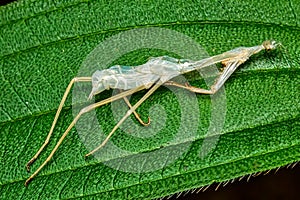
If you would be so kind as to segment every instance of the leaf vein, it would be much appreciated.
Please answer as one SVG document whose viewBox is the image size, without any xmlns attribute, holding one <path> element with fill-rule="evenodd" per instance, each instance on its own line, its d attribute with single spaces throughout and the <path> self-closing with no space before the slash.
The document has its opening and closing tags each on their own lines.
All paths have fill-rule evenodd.
<svg viewBox="0 0 300 200">
<path fill-rule="evenodd" d="M 63 183 L 58 195 L 59 199 L 62 199 L 62 194 L 64 190 L 65 187 L 66 189 L 66 186 L 69 181 L 73 175 L 74 171 L 73 173 L 72 169 L 70 174 L 64 183 Z"/>
<path fill-rule="evenodd" d="M 112 185 L 113 189 L 116 189 L 116 185 L 115 184 L 117 183 L 115 183 L 118 176 L 117 174 L 118 174 L 119 169 L 121 165 L 122 163 L 123 165 L 124 159 L 123 157 L 121 160 L 122 161 L 118 163 L 120 163 L 118 166 L 118 167 L 114 172 L 112 180 Z"/>
<path fill-rule="evenodd" d="M 10 86 L 12 90 L 16 95 L 19 99 L 25 106 L 28 110 L 30 114 L 31 115 L 32 115 L 32 111 L 30 110 L 28 106 L 19 95 L 13 86 L 5 77 L 3 73 L 2 67 L 0 71 L 2 76 L 5 82 L 6 80 L 7 82 Z"/>
<path fill-rule="evenodd" d="M 3 106 L 1 104 L 1 109 L 4 114 L 9 118 L 8 121 L 12 121 L 13 119 L 9 113 L 9 112 L 4 110 Z"/>
<path fill-rule="evenodd" d="M 86 188 L 87 184 L 87 182 L 91 176 L 93 170 L 91 169 L 93 168 L 89 168 L 89 172 L 87 172 L 87 175 L 83 184 L 83 194 L 85 195 Z"/>
<path fill-rule="evenodd" d="M 42 199 L 40 198 L 43 193 L 44 189 L 47 184 L 50 177 L 51 176 L 49 176 L 45 177 L 46 180 L 44 182 L 43 187 L 42 185 L 39 195 L 38 193 L 38 198 L 36 199 Z M 39 185 L 39 187 L 40 187 L 40 186 Z"/>
<path fill-rule="evenodd" d="M 247 21 L 227 21 L 223 20 L 217 21 L 218 20 L 214 21 L 180 21 L 164 23 L 160 23 L 146 24 L 131 26 L 127 26 L 115 28 L 104 30 L 100 30 L 82 34 L 80 35 L 77 34 L 73 36 L 69 37 L 60 38 L 60 40 L 43 43 L 40 44 L 42 45 L 34 45 L 26 49 L 24 49 L 11 52 L 13 53 L 4 54 L 0 56 L 0 60 L 7 57 L 10 57 L 16 54 L 20 54 L 21 53 L 30 51 L 38 47 L 45 46 L 49 46 L 57 43 L 66 41 L 75 40 L 79 38 L 87 37 L 100 34 L 104 34 L 119 31 L 124 31 L 138 28 L 153 27 L 168 27 L 174 25 L 194 25 L 198 24 L 200 25 L 207 24 L 211 25 L 212 24 L 227 24 L 225 25 L 232 24 L 236 25 L 240 24 L 245 26 L 246 25 L 255 25 L 274 26 L 279 26 L 288 27 L 289 29 L 293 29 L 297 31 L 300 31 L 300 27 L 296 27 L 288 25 L 284 25 L 275 23 L 257 22 Z"/>
<path fill-rule="evenodd" d="M 298 26 L 299 21 L 297 20 L 297 16 L 295 10 L 293 8 L 291 0 L 288 0 L 288 6 L 289 6 L 294 18 L 296 22 L 296 26 Z"/>
<path fill-rule="evenodd" d="M 20 153 L 16 156 L 18 161 L 21 161 L 20 157 L 26 148 L 26 147 L 28 140 L 32 134 L 33 131 L 37 121 L 37 117 L 33 122 L 30 130 L 29 133 L 28 133 L 24 143 L 26 144 L 24 145 L 21 151 L 18 152 Z M 19 164 L 20 166 L 20 163 Z"/>
</svg>

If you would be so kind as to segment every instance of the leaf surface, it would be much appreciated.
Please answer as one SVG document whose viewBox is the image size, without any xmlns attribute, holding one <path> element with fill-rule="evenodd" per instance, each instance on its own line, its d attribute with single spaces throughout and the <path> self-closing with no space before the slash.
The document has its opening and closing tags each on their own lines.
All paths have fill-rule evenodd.
<svg viewBox="0 0 300 200">
<path fill-rule="evenodd" d="M 37 1 L 23 0 L 0 8 L 0 74 L 1 78 L 0 91 L 0 125 L 1 129 L 0 146 L 0 183 L 1 199 L 67 199 L 71 198 L 126 199 L 148 199 L 161 197 L 178 192 L 229 180 L 254 173 L 276 168 L 299 161 L 300 134 L 300 60 L 299 19 L 300 7 L 296 0 L 284 2 L 271 0 L 267 1 L 259 1 L 255 4 L 248 2 L 225 1 L 221 3 L 216 1 L 149 1 L 145 2 L 119 1 L 111 1 L 108 6 L 104 1 L 83 1 L 75 0 Z M 275 39 L 285 46 L 273 52 L 258 54 L 245 63 L 226 83 L 226 118 L 221 132 L 209 138 L 205 136 L 209 126 L 211 114 L 211 99 L 205 95 L 197 95 L 200 117 L 196 136 L 186 141 L 167 142 L 176 134 L 181 118 L 180 107 L 173 92 L 164 87 L 155 92 L 137 111 L 145 118 L 149 115 L 150 108 L 158 104 L 163 106 L 167 118 L 164 125 L 154 112 L 151 126 L 162 127 L 161 131 L 152 138 L 142 139 L 128 135 L 126 131 L 118 130 L 110 140 L 116 145 L 133 153 L 125 156 L 111 153 L 111 158 L 107 160 L 90 159 L 86 161 L 83 157 L 87 151 L 75 128 L 73 128 L 51 161 L 32 182 L 28 187 L 24 187 L 24 182 L 29 175 L 25 169 L 25 164 L 33 156 L 45 139 L 64 91 L 70 81 L 77 73 L 87 55 L 101 42 L 114 35 L 131 29 L 145 27 L 160 27 L 174 30 L 189 36 L 202 46 L 212 56 L 239 46 L 254 46 L 267 39 Z M 49 145 L 32 167 L 34 171 L 49 154 L 60 136 L 72 120 L 72 99 L 68 98 Z M 144 63 L 148 56 L 161 56 L 161 51 L 142 50 L 131 52 L 118 60 L 113 64 L 135 65 Z M 180 152 L 187 143 L 191 146 L 178 158 L 174 159 L 171 154 L 158 156 L 156 160 L 144 159 L 142 163 L 128 163 L 143 153 L 157 152 L 162 146 Z M 128 173 L 105 165 L 102 161 L 118 163 L 120 167 L 129 168 L 133 165 L 143 168 L 173 159 L 173 162 L 161 169 L 146 173 Z M 109 104 L 96 110 L 103 132 L 107 134 L 116 123 Z M 203 142 L 218 136 L 218 143 L 209 155 L 201 159 L 199 155 Z M 193 74 L 189 80 L 192 85 L 201 86 L 201 79 Z M 145 94 L 145 90 L 133 96 L 132 101 L 135 102 Z M 108 97 L 111 93 L 105 92 L 103 98 Z M 185 130 L 187 134 L 192 130 Z"/>
</svg>

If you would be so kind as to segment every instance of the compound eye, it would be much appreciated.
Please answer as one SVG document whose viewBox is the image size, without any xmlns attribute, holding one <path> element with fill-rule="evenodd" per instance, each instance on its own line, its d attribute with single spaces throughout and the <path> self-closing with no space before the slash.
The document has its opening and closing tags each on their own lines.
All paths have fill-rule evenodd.
<svg viewBox="0 0 300 200">
<path fill-rule="evenodd" d="M 92 85 L 93 87 L 97 87 L 97 86 L 99 83 L 99 81 L 97 77 L 92 77 Z"/>
<path fill-rule="evenodd" d="M 98 82 L 98 78 L 97 77 L 93 77 L 92 80 L 92 82 Z"/>
<path fill-rule="evenodd" d="M 277 45 L 276 41 L 272 40 L 268 40 L 264 42 L 263 41 L 263 45 L 265 49 L 265 50 L 269 51 L 275 49 L 278 44 Z"/>
<path fill-rule="evenodd" d="M 276 46 L 276 41 L 272 40 L 271 43 L 273 46 Z"/>
</svg>

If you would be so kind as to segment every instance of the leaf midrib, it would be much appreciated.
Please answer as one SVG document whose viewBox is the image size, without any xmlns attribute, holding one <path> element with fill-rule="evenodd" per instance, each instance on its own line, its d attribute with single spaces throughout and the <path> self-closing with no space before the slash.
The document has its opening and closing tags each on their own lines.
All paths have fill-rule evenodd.
<svg viewBox="0 0 300 200">
<path fill-rule="evenodd" d="M 246 25 L 260 25 L 273 27 L 280 26 L 283 28 L 285 28 L 293 30 L 300 31 L 300 27 L 283 24 L 271 23 L 260 22 L 250 21 L 241 21 L 213 20 L 211 21 L 183 21 L 155 24 L 157 23 L 151 24 L 145 24 L 133 26 L 127 26 L 110 29 L 92 32 L 86 33 L 87 34 L 76 35 L 69 37 L 61 38 L 58 40 L 40 44 L 35 46 L 32 46 L 23 50 L 14 51 L 13 53 L 5 54 L 1 56 L 0 55 L 0 60 L 4 59 L 7 57 L 12 57 L 19 54 L 27 52 L 29 52 L 34 49 L 52 45 L 58 43 L 60 43 L 73 40 L 80 38 L 88 37 L 100 34 L 112 33 L 113 32 L 130 30 L 136 28 L 157 27 L 166 27 L 174 25 L 197 25 L 226 24 L 224 25 L 232 24 L 237 25 L 235 24 Z"/>
<path fill-rule="evenodd" d="M 40 12 L 38 12 L 33 15 L 27 15 L 27 16 L 16 19 L 8 20 L 10 21 L 2 24 L 0 24 L 0 29 L 4 26 L 8 24 L 14 23 L 25 20 L 37 17 L 51 13 L 59 10 L 68 8 L 75 7 L 81 4 L 87 3 L 87 1 L 86 0 L 82 0 L 75 3 L 67 4 L 68 5 L 63 4 L 63 5 L 59 7 L 55 7 L 55 9 L 47 9 Z M 295 26 L 285 24 L 275 23 L 267 23 L 257 22 L 255 23 L 262 24 L 268 24 L 273 25 L 299 28 L 298 24 Z M 292 6 L 290 0 L 288 3 L 292 11 L 292 13 L 295 19 L 296 19 L 296 15 L 294 10 Z M 235 23 L 234 21 L 230 20 L 226 21 L 223 22 L 225 23 Z M 13 6 L 11 5 L 7 5 L 9 6 L 4 6 L 1 8 L 5 11 L 6 7 Z M 246 23 L 250 21 L 244 20 L 246 21 L 240 21 Z M 89 2 L 92 2 L 96 0 L 94 0 L 89 0 Z M 185 21 L 188 22 L 194 22 L 192 21 Z M 202 21 L 205 22 L 210 22 L 208 21 Z M 177 22 L 171 22 L 174 23 L 179 23 Z M 17 4 L 16 2 L 15 4 Z"/>
</svg>

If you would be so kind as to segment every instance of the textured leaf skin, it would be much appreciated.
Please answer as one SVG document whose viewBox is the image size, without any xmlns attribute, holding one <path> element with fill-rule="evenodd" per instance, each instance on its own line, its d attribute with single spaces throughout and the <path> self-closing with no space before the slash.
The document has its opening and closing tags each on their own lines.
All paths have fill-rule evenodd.
<svg viewBox="0 0 300 200">
<path fill-rule="evenodd" d="M 174 2 L 162 1 L 148 1 L 143 3 L 128 1 L 111 1 L 108 7 L 104 1 L 69 0 L 41 1 L 24 0 L 0 8 L 0 74 L 1 78 L 0 91 L 0 168 L 0 191 L 1 199 L 64 199 L 72 198 L 93 199 L 148 199 L 166 196 L 173 193 L 203 186 L 275 168 L 299 161 L 300 134 L 300 60 L 299 19 L 300 7 L 297 0 L 285 2 L 272 0 L 266 1 L 258 1 L 255 5 L 247 1 L 239 3 L 235 1 L 214 2 L 210 1 L 178 1 Z M 271 38 L 281 42 L 286 47 L 267 54 L 262 53 L 250 59 L 226 84 L 226 98 L 227 108 L 225 124 L 217 146 L 209 157 L 200 160 L 198 154 L 208 124 L 210 99 L 203 95 L 197 95 L 202 116 L 206 119 L 199 126 L 198 133 L 188 152 L 170 166 L 152 173 L 140 174 L 131 174 L 115 170 L 93 159 L 85 161 L 83 156 L 87 151 L 76 133 L 73 129 L 51 161 L 26 189 L 23 184 L 28 175 L 24 166 L 38 149 L 46 137 L 61 97 L 68 83 L 77 73 L 82 61 L 97 44 L 110 36 L 129 29 L 147 26 L 154 26 L 172 29 L 188 35 L 198 42 L 212 55 L 223 52 L 238 46 L 252 46 Z M 160 135 L 161 141 L 165 141 L 169 132 L 176 128 L 177 108 L 173 103 L 174 97 L 167 89 L 161 88 L 138 111 L 143 115 L 148 115 L 148 109 L 158 101 L 169 112 L 167 125 L 172 128 L 165 128 Z M 35 170 L 42 163 L 72 119 L 71 97 L 65 106 L 50 144 L 31 169 Z M 156 141 L 143 146 L 131 141 L 122 131 L 118 131 L 112 141 L 129 149 L 137 149 L 141 152 L 152 151 L 160 146 Z M 142 64 L 148 56 L 161 55 L 159 51 L 145 56 L 142 51 L 128 55 L 118 61 L 128 65 Z M 96 111 L 106 119 L 102 123 L 106 132 L 114 126 L 108 105 Z M 193 76 L 190 81 L 195 86 L 199 85 L 199 78 Z M 133 97 L 134 102 L 145 93 L 142 92 Z M 178 148 L 183 144 L 177 143 Z M 104 97 L 110 94 L 105 92 Z"/>
</svg>

